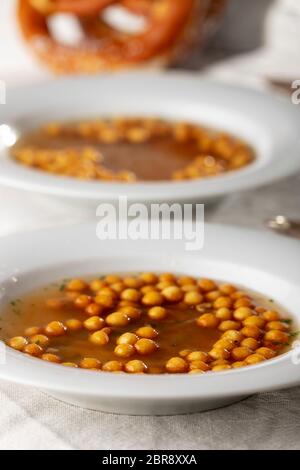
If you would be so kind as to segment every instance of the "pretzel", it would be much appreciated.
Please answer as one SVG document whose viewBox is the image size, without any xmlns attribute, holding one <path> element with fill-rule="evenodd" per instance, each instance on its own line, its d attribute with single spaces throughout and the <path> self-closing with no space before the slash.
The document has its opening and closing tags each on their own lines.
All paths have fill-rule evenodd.
<svg viewBox="0 0 300 470">
<path fill-rule="evenodd" d="M 128 34 L 118 31 L 104 22 L 100 15 L 104 7 L 117 2 L 114 0 L 63 0 L 19 0 L 18 16 L 23 34 L 39 58 L 55 71 L 59 73 L 92 72 L 117 69 L 123 67 L 130 67 L 162 55 L 170 51 L 176 44 L 192 17 L 196 7 L 203 4 L 202 0 L 121 0 L 117 3 L 132 12 L 144 17 L 147 24 L 144 32 L 135 34 Z M 52 37 L 47 24 L 47 16 L 57 12 L 70 12 L 75 14 L 80 22 L 85 38 L 79 45 L 69 46 L 59 43 Z M 98 15 L 93 14 L 97 11 Z"/>
<path fill-rule="evenodd" d="M 166 59 L 171 60 L 181 45 L 196 37 L 201 31 L 205 18 L 214 15 L 212 5 L 223 4 L 225 0 L 213 0 L 208 10 L 206 0 L 19 0 L 18 15 L 22 32 L 35 54 L 54 71 L 58 73 L 87 73 L 133 67 L 157 59 Z M 84 37 L 78 44 L 67 45 L 57 41 L 52 35 L 48 23 L 48 19 L 52 14 L 64 12 L 74 14 L 79 22 Z M 115 4 L 121 6 L 130 12 L 144 18 L 146 25 L 144 31 L 131 34 L 122 32 L 109 25 L 102 17 L 106 7 Z"/>
</svg>

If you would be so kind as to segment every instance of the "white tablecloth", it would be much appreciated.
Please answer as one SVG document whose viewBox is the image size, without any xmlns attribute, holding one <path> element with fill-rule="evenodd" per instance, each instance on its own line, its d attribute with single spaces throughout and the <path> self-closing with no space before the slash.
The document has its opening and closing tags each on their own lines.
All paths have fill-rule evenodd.
<svg viewBox="0 0 300 470">
<path fill-rule="evenodd" d="M 300 388 L 257 395 L 229 407 L 199 414 L 163 417 L 145 417 L 121 416 L 85 410 L 57 401 L 38 390 L 0 381 L 0 449 L 285 449 L 300 449 Z M 300 176 L 296 176 L 271 186 L 230 196 L 206 211 L 206 220 L 259 228 L 263 228 L 263 222 L 267 217 L 281 213 L 300 219 Z M 65 207 L 34 196 L 0 188 L 0 236 L 19 231 L 60 224 L 76 222 L 91 216 L 79 210 L 71 212 Z M 239 55 L 232 59 L 211 68 L 209 73 L 234 81 L 265 86 L 266 70 L 273 76 L 282 78 L 282 69 L 288 77 L 300 78 L 300 63 L 286 58 L 293 56 L 292 48 L 289 56 L 271 47 L 274 38 L 269 29 L 267 45 L 259 51 Z M 39 80 L 48 74 L 38 68 L 25 52 L 17 35 L 10 43 L 11 31 L 8 20 L 12 0 L 1 0 L 0 46 L 1 78 L 13 85 L 21 81 Z M 285 14 L 297 5 L 297 0 L 275 0 L 278 7 L 286 6 Z M 285 31 L 286 16 L 279 16 L 282 20 L 279 27 Z M 278 22 L 276 10 L 268 21 Z M 288 63 L 292 66 L 287 74 Z"/>
<path fill-rule="evenodd" d="M 144 417 L 107 414 L 78 408 L 60 402 L 36 390 L 27 390 L 23 387 L 1 383 L 0 388 L 1 416 L 0 449 L 63 449 L 94 450 L 105 449 L 110 450 L 123 449 L 171 450 L 248 449 L 299 449 L 300 422 L 299 415 L 300 389 L 254 396 L 240 403 L 224 408 L 199 414 L 161 417 Z"/>
</svg>

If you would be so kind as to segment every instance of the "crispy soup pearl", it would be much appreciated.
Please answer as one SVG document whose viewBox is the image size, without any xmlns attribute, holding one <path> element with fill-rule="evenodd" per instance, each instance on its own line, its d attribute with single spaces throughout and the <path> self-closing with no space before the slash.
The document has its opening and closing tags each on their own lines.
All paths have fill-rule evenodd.
<svg viewBox="0 0 300 470">
<path fill-rule="evenodd" d="M 145 283 L 144 282 L 142 279 L 134 277 L 125 277 L 123 280 L 124 285 L 129 288 L 135 289 L 139 289 L 144 286 Z"/>
<path fill-rule="evenodd" d="M 190 349 L 185 349 L 179 352 L 179 356 L 185 358 L 192 352 L 194 352 Z"/>
<path fill-rule="evenodd" d="M 232 358 L 236 361 L 242 361 L 248 357 L 252 352 L 252 350 L 251 349 L 244 346 L 239 347 L 235 348 L 231 351 L 231 354 Z"/>
<path fill-rule="evenodd" d="M 159 275 L 159 280 L 162 281 L 172 282 L 174 284 L 176 282 L 176 278 L 174 274 L 166 272 L 167 273 L 163 273 Z"/>
<path fill-rule="evenodd" d="M 202 374 L 205 372 L 199 369 L 192 369 L 187 373 L 192 374 Z"/>
<path fill-rule="evenodd" d="M 109 337 L 107 333 L 105 331 L 99 330 L 100 331 L 96 331 L 89 336 L 89 341 L 96 345 L 101 346 L 103 346 L 109 343 Z"/>
<path fill-rule="evenodd" d="M 134 345 L 138 340 L 139 339 L 137 335 L 133 333 L 129 332 L 127 332 L 123 334 L 117 339 L 117 344 L 129 344 Z"/>
<path fill-rule="evenodd" d="M 145 338 L 141 338 L 136 342 L 134 346 L 137 352 L 142 355 L 148 355 L 154 352 L 158 349 L 158 346 L 153 340 Z"/>
<path fill-rule="evenodd" d="M 90 331 L 95 331 L 100 329 L 105 326 L 105 321 L 103 318 L 96 316 L 92 316 L 94 317 L 90 317 L 83 322 L 84 328 Z"/>
<path fill-rule="evenodd" d="M 121 281 L 121 277 L 117 275 L 112 275 L 114 274 L 105 276 L 104 281 L 109 284 L 111 284 Z"/>
<path fill-rule="evenodd" d="M 185 284 L 181 286 L 181 288 L 184 293 L 191 292 L 198 292 L 199 294 L 199 287 L 195 284 L 190 284 L 192 285 L 186 284 Z"/>
<path fill-rule="evenodd" d="M 279 321 L 271 321 L 266 324 L 266 330 L 276 330 L 285 331 L 289 329 L 289 326 L 283 322 Z"/>
<path fill-rule="evenodd" d="M 229 364 L 229 360 L 223 359 L 216 359 L 209 363 L 209 364 L 211 368 L 217 365 L 220 365 Z"/>
<path fill-rule="evenodd" d="M 210 369 L 209 365 L 205 362 L 200 360 L 194 360 L 189 363 L 189 369 L 191 370 L 195 369 L 204 371 L 208 371 Z"/>
<path fill-rule="evenodd" d="M 76 319 L 69 319 L 65 321 L 65 324 L 68 330 L 73 331 L 77 331 L 83 328 L 83 324 L 80 320 Z"/>
<path fill-rule="evenodd" d="M 209 356 L 207 353 L 200 351 L 193 351 L 188 353 L 186 359 L 190 362 L 198 361 L 199 360 L 203 362 L 209 362 Z"/>
<path fill-rule="evenodd" d="M 221 338 L 221 339 L 217 341 L 214 345 L 214 349 L 215 348 L 227 349 L 229 351 L 231 351 L 235 346 L 235 342 L 229 339 L 225 338 Z"/>
<path fill-rule="evenodd" d="M 220 364 L 222 365 L 217 365 L 212 368 L 212 371 L 216 372 L 219 371 L 230 370 L 232 368 L 231 365 L 227 364 Z"/>
<path fill-rule="evenodd" d="M 245 360 L 245 362 L 249 365 L 255 364 L 261 362 L 265 360 L 265 356 L 264 358 L 262 355 L 255 353 L 256 354 L 249 355 Z"/>
<path fill-rule="evenodd" d="M 219 320 L 213 314 L 209 313 L 206 313 L 197 318 L 197 323 L 200 327 L 207 328 L 216 328 L 219 324 Z"/>
<path fill-rule="evenodd" d="M 67 329 L 62 322 L 58 321 L 54 321 L 45 326 L 45 330 L 46 334 L 50 336 L 62 336 L 66 333 Z"/>
<path fill-rule="evenodd" d="M 89 316 L 99 316 L 103 312 L 103 308 L 101 305 L 94 303 L 90 303 L 85 309 L 85 313 Z"/>
<path fill-rule="evenodd" d="M 130 288 L 126 289 L 121 293 L 121 297 L 123 300 L 127 300 L 135 302 L 137 302 L 139 301 L 141 297 L 141 293 L 136 289 L 128 289 Z"/>
<path fill-rule="evenodd" d="M 171 287 L 175 287 L 174 286 L 173 282 L 167 281 L 161 281 L 157 283 L 156 286 L 145 286 L 145 290 L 147 288 L 152 288 L 151 290 L 156 290 L 162 291 L 167 288 Z M 150 292 L 150 290 L 147 291 Z"/>
<path fill-rule="evenodd" d="M 78 365 L 76 363 L 70 362 L 64 362 L 60 364 L 66 367 L 74 368 L 78 368 Z"/>
<path fill-rule="evenodd" d="M 143 326 L 145 327 L 141 327 L 137 330 L 136 331 L 136 335 L 142 338 L 154 339 L 154 338 L 158 336 L 158 332 L 153 328 L 150 326 Z"/>
<path fill-rule="evenodd" d="M 164 301 L 164 297 L 159 292 L 153 291 L 145 294 L 142 299 L 142 303 L 147 306 L 158 306 L 162 305 Z"/>
<path fill-rule="evenodd" d="M 234 342 L 239 342 L 243 339 L 243 335 L 240 331 L 232 329 L 233 330 L 228 330 L 223 333 L 222 338 L 226 338 L 231 340 Z"/>
<path fill-rule="evenodd" d="M 142 294 L 146 294 L 150 292 L 158 292 L 160 286 L 159 285 L 158 283 L 156 286 L 152 285 L 146 285 L 141 288 L 140 291 Z M 163 287 L 165 287 L 164 285 Z"/>
<path fill-rule="evenodd" d="M 244 336 L 252 338 L 257 339 L 261 336 L 261 330 L 256 326 L 246 326 L 241 329 L 241 332 Z"/>
<path fill-rule="evenodd" d="M 78 279 L 73 279 L 68 282 L 67 287 L 66 285 L 67 290 L 76 291 L 82 291 L 86 289 L 87 288 L 87 284 L 82 280 Z"/>
<path fill-rule="evenodd" d="M 115 312 L 108 315 L 105 320 L 108 325 L 114 327 L 120 327 L 128 325 L 129 321 L 130 323 L 130 319 L 125 313 L 121 312 Z"/>
<path fill-rule="evenodd" d="M 268 310 L 263 313 L 263 318 L 268 322 L 272 321 L 276 321 L 280 318 L 278 313 L 279 312 L 275 311 Z"/>
<path fill-rule="evenodd" d="M 209 352 L 209 356 L 210 356 L 214 359 L 227 359 L 230 357 L 230 353 L 227 349 L 221 348 L 214 348 L 210 351 Z"/>
<path fill-rule="evenodd" d="M 224 307 L 225 308 L 230 308 L 232 305 L 232 300 L 230 297 L 222 296 L 220 297 L 218 297 L 214 302 L 214 308 L 216 308 L 216 309 Z"/>
<path fill-rule="evenodd" d="M 24 347 L 23 352 L 33 356 L 35 356 L 37 357 L 42 355 L 44 351 L 42 347 L 34 343 L 30 343 L 32 344 L 28 344 Z"/>
<path fill-rule="evenodd" d="M 135 349 L 133 345 L 129 344 L 120 344 L 116 346 L 114 350 L 114 353 L 118 356 L 126 358 L 130 357 L 135 354 Z"/>
<path fill-rule="evenodd" d="M 256 350 L 256 353 L 262 356 L 266 359 L 270 359 L 274 357 L 276 354 L 272 349 L 265 347 L 261 347 Z"/>
<path fill-rule="evenodd" d="M 120 294 L 124 291 L 125 287 L 125 284 L 122 282 L 115 282 L 117 283 L 110 284 L 111 289 L 115 292 L 115 293 Z"/>
<path fill-rule="evenodd" d="M 253 315 L 254 316 L 250 316 L 243 321 L 243 325 L 248 326 L 255 326 L 259 328 L 263 328 L 264 327 L 266 322 L 265 321 L 264 319 Z"/>
<path fill-rule="evenodd" d="M 203 279 L 199 280 L 199 285 L 202 290 L 207 292 L 209 291 L 213 291 L 217 287 L 215 282 L 209 279 Z"/>
<path fill-rule="evenodd" d="M 37 344 L 42 347 L 46 347 L 49 345 L 50 341 L 48 337 L 46 335 L 38 334 L 39 335 L 35 335 L 30 338 L 30 342 L 33 343 Z"/>
<path fill-rule="evenodd" d="M 231 320 L 226 320 L 221 322 L 218 328 L 222 331 L 234 330 L 234 329 L 238 330 L 241 326 L 240 322 L 235 321 Z"/>
<path fill-rule="evenodd" d="M 95 303 L 96 303 L 101 306 L 108 309 L 108 308 L 112 308 L 115 304 L 115 300 L 114 297 L 106 295 L 100 294 L 94 298 Z"/>
<path fill-rule="evenodd" d="M 162 320 L 166 318 L 167 316 L 167 310 L 163 307 L 155 306 L 157 307 L 153 307 L 148 310 L 148 316 L 153 320 Z"/>
<path fill-rule="evenodd" d="M 112 372 L 118 372 L 123 371 L 123 365 L 122 363 L 118 361 L 113 360 L 105 363 L 102 368 L 103 371 Z"/>
<path fill-rule="evenodd" d="M 131 360 L 125 364 L 125 368 L 126 372 L 131 373 L 142 373 L 146 372 L 147 368 L 147 367 L 144 362 L 143 362 L 139 360 Z"/>
<path fill-rule="evenodd" d="M 42 355 L 41 358 L 45 361 L 56 363 L 58 364 L 61 363 L 61 359 L 58 355 L 50 353 L 46 353 Z"/>
<path fill-rule="evenodd" d="M 233 363 L 232 364 L 232 368 L 237 368 L 244 367 L 248 365 L 245 361 L 238 361 Z"/>
<path fill-rule="evenodd" d="M 117 298 L 117 294 L 116 293 L 111 287 L 106 286 L 102 288 L 96 293 L 98 294 L 96 295 L 109 297 L 115 299 Z"/>
<path fill-rule="evenodd" d="M 253 311 L 248 307 L 239 307 L 234 310 L 233 316 L 236 320 L 240 321 L 244 321 L 245 320 L 253 315 Z"/>
<path fill-rule="evenodd" d="M 289 338 L 288 334 L 282 331 L 278 330 L 269 330 L 264 336 L 265 340 L 273 342 L 278 343 L 286 344 L 288 342 Z"/>
<path fill-rule="evenodd" d="M 80 295 L 75 299 L 74 303 L 76 306 L 76 307 L 84 309 L 88 307 L 88 305 L 92 303 L 92 297 L 87 295 Z"/>
<path fill-rule="evenodd" d="M 153 284 L 157 283 L 158 279 L 158 276 L 156 274 L 149 272 L 145 272 L 141 274 L 140 277 L 146 284 Z"/>
<path fill-rule="evenodd" d="M 203 295 L 196 291 L 189 291 L 191 292 L 187 292 L 184 296 L 184 302 L 188 305 L 194 306 L 195 305 L 200 304 L 203 300 Z"/>
<path fill-rule="evenodd" d="M 120 312 L 126 315 L 127 315 L 128 318 L 132 320 L 136 320 L 140 318 L 141 314 L 141 310 L 138 308 L 131 306 L 124 306 L 119 309 L 119 313 Z"/>
<path fill-rule="evenodd" d="M 223 321 L 226 320 L 231 320 L 232 318 L 232 313 L 230 309 L 225 307 L 222 307 L 217 310 L 215 315 L 218 319 Z"/>
<path fill-rule="evenodd" d="M 241 341 L 241 346 L 244 346 L 254 351 L 255 350 L 259 347 L 259 341 L 253 338 L 246 338 Z"/>
<path fill-rule="evenodd" d="M 102 364 L 101 363 L 98 359 L 94 358 L 86 357 L 81 360 L 79 365 L 80 365 L 81 368 L 88 369 L 101 369 Z"/>
<path fill-rule="evenodd" d="M 236 292 L 236 288 L 233 285 L 229 284 L 221 284 L 219 287 L 220 291 L 225 294 L 228 295 L 230 295 Z"/>
<path fill-rule="evenodd" d="M 18 350 L 19 351 L 23 351 L 28 342 L 27 339 L 21 336 L 11 338 L 8 342 L 8 345 L 14 349 Z"/>
<path fill-rule="evenodd" d="M 107 285 L 105 281 L 98 279 L 94 279 L 96 280 L 91 281 L 90 286 L 89 286 L 91 290 L 96 292 L 98 291 Z"/>
<path fill-rule="evenodd" d="M 166 370 L 171 373 L 182 373 L 187 372 L 189 368 L 188 364 L 183 358 L 179 357 L 174 357 L 170 359 L 169 359 L 166 364 Z"/>
<path fill-rule="evenodd" d="M 26 337 L 33 336 L 41 333 L 42 332 L 42 328 L 37 326 L 33 326 L 25 329 L 24 333 Z"/>
<path fill-rule="evenodd" d="M 210 291 L 207 293 L 205 295 L 206 300 L 210 302 L 214 302 L 215 300 L 219 298 L 220 294 L 221 294 L 220 291 L 216 290 L 214 291 Z"/>
<path fill-rule="evenodd" d="M 180 287 L 174 286 L 169 286 L 162 290 L 162 294 L 165 298 L 167 300 L 171 302 L 176 302 L 180 301 L 183 297 L 183 293 Z"/>
<path fill-rule="evenodd" d="M 187 285 L 195 285 L 197 288 L 195 278 L 188 276 L 182 276 L 177 279 L 177 281 L 178 285 L 182 286 Z"/>
</svg>

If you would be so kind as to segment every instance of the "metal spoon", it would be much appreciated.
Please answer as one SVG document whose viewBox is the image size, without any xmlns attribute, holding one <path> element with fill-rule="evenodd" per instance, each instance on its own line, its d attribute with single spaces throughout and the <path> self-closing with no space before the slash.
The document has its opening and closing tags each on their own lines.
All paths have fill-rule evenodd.
<svg viewBox="0 0 300 470">
<path fill-rule="evenodd" d="M 273 218 L 267 220 L 266 222 L 266 226 L 270 229 L 280 234 L 300 239 L 300 221 L 298 221 L 292 220 L 285 216 L 281 215 L 278 215 Z"/>
</svg>

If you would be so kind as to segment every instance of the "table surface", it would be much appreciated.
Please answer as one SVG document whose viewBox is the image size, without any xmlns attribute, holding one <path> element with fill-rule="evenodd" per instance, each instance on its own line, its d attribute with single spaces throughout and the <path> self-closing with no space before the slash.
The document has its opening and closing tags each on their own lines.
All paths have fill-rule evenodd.
<svg viewBox="0 0 300 470">
<path fill-rule="evenodd" d="M 225 408 L 191 415 L 160 417 L 145 417 L 123 416 L 86 410 L 57 401 L 38 390 L 0 381 L 0 449 L 189 449 L 300 449 L 300 388 L 257 395 Z M 264 220 L 276 214 L 283 214 L 300 219 L 300 173 L 270 186 L 229 196 L 206 210 L 206 220 L 254 228 L 264 229 Z M 64 206 L 40 199 L 31 194 L 0 188 L 0 236 L 41 227 L 75 222 L 89 217 L 79 211 L 70 214 Z M 261 50 L 255 53 L 236 56 L 212 68 L 209 73 L 227 80 L 258 86 L 265 86 L 264 76 L 268 65 L 273 75 L 282 76 L 282 70 L 287 70 L 289 65 L 293 64 L 291 74 L 295 75 L 295 63 L 285 53 L 281 54 Z M 44 77 L 45 71 L 38 70 L 33 62 L 28 63 L 23 48 L 19 53 L 20 60 L 15 60 L 18 45 L 13 41 L 12 46 L 14 54 L 4 46 L 9 33 L 6 22 L 0 33 L 4 39 L 0 55 L 6 53 L 6 80 L 13 84 L 18 82 L 17 63 L 24 70 L 27 82 Z M 7 14 L 12 0 L 5 0 L 0 2 Z M 290 7 L 298 3 L 293 0 L 282 0 L 278 4 L 289 3 Z M 300 63 L 298 69 L 300 75 Z"/>
</svg>

